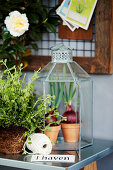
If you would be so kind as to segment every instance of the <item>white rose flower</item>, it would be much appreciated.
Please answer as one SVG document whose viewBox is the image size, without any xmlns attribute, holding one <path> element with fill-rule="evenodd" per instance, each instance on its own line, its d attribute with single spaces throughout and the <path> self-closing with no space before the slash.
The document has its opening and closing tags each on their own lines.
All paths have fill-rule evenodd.
<svg viewBox="0 0 113 170">
<path fill-rule="evenodd" d="M 5 22 L 7 28 L 11 35 L 13 35 L 15 37 L 22 36 L 20 35 L 24 34 L 24 32 L 28 30 L 29 26 L 28 20 L 26 16 L 26 14 L 21 14 L 21 13 L 17 11 L 14 11 L 8 14 L 10 15 L 6 17 L 4 22 Z"/>
</svg>

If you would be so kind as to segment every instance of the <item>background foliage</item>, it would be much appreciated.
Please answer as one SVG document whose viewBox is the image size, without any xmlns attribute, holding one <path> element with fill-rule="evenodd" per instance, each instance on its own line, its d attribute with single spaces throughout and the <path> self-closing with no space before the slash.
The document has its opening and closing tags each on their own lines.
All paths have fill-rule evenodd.
<svg viewBox="0 0 113 170">
<path fill-rule="evenodd" d="M 30 54 L 30 50 L 28 50 L 28 48 L 30 45 L 33 49 L 38 50 L 38 45 L 37 47 L 36 41 L 37 41 L 41 40 L 41 36 L 42 32 L 46 32 L 49 30 L 55 33 L 56 31 L 56 25 L 59 24 L 60 20 L 54 15 L 53 14 L 55 10 L 57 7 L 51 8 L 53 9 L 48 9 L 48 6 L 43 5 L 41 4 L 41 0 L 0 0 L 0 41 L 1 39 L 0 48 L 0 58 L 5 59 L 9 60 L 8 61 L 7 63 L 9 67 L 16 64 L 16 65 L 20 64 L 22 60 L 27 61 Z M 25 32 L 22 36 L 18 37 L 13 37 L 7 30 L 4 23 L 5 18 L 9 15 L 10 12 L 14 11 L 15 9 L 21 13 L 26 13 L 27 17 L 29 21 L 30 27 L 29 25 L 29 30 Z"/>
</svg>

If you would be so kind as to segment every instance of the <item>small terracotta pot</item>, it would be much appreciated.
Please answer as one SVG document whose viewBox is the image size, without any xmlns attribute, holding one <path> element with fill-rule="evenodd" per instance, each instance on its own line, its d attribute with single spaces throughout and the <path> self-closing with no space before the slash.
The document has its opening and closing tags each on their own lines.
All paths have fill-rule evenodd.
<svg viewBox="0 0 113 170">
<path fill-rule="evenodd" d="M 45 136 L 46 135 L 49 137 L 52 144 L 53 145 L 55 145 L 55 143 L 57 139 L 59 132 L 61 128 L 61 125 L 57 126 L 52 126 L 50 127 L 50 131 L 46 130 L 45 132 Z"/>
<path fill-rule="evenodd" d="M 61 123 L 62 132 L 64 137 L 64 141 L 67 142 L 77 142 L 79 139 L 79 125 L 80 127 L 79 123 L 68 124 L 66 123 Z"/>
</svg>

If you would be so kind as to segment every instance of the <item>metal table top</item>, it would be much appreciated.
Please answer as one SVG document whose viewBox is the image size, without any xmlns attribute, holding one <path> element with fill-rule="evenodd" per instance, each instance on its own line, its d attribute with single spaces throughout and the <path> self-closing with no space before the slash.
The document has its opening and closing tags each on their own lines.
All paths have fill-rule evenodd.
<svg viewBox="0 0 113 170">
<path fill-rule="evenodd" d="M 66 169 L 73 170 L 81 168 L 108 155 L 113 152 L 113 141 L 98 139 L 94 139 L 94 144 L 91 146 L 87 147 L 83 149 L 81 149 L 81 159 L 79 160 L 77 155 L 75 151 L 53 151 L 52 154 L 70 154 L 75 155 L 75 162 L 73 163 L 65 163 L 47 162 L 30 162 L 30 160 L 31 156 L 19 154 L 13 155 L 8 155 L 0 153 L 0 165 L 14 167 L 32 170 L 48 170 L 46 169 L 52 170 L 50 169 L 58 170 L 62 170 Z"/>
</svg>

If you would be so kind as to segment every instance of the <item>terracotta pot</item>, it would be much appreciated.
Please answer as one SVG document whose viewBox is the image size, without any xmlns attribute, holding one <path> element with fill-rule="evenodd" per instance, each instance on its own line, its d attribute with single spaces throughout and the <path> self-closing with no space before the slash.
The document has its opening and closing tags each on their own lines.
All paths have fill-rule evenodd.
<svg viewBox="0 0 113 170">
<path fill-rule="evenodd" d="M 24 128 L 15 126 L 11 126 L 6 128 L 0 127 L 0 151 L 1 153 L 10 154 L 17 154 L 22 152 L 23 145 L 25 141 L 25 138 L 23 137 L 22 136 L 26 130 Z M 22 138 L 21 142 L 18 141 Z"/>
<path fill-rule="evenodd" d="M 61 128 L 61 125 L 57 126 L 52 126 L 50 127 L 50 131 L 46 130 L 45 132 L 45 136 L 46 135 L 50 138 L 52 145 L 55 145 L 55 143 L 57 140 L 58 135 Z"/>
<path fill-rule="evenodd" d="M 68 124 L 66 123 L 61 123 L 62 132 L 64 137 L 64 141 L 67 142 L 77 142 L 79 139 L 79 123 Z"/>
</svg>

